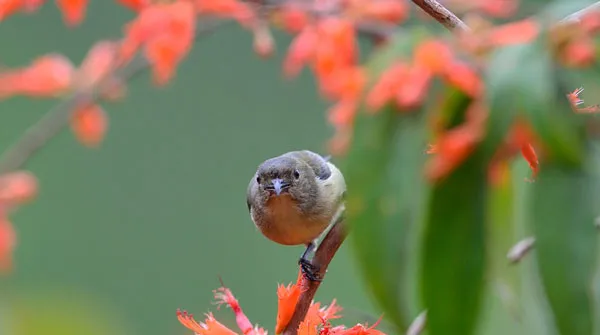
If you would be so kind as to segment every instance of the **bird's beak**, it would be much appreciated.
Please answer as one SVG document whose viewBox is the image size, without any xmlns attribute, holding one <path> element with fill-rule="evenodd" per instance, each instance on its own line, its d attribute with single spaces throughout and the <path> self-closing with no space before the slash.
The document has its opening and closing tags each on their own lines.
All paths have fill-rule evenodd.
<svg viewBox="0 0 600 335">
<path fill-rule="evenodd" d="M 272 180 L 272 189 L 275 191 L 276 195 L 280 195 L 281 194 L 283 190 L 287 189 L 289 186 L 289 184 L 284 182 L 282 179 L 278 178 Z"/>
</svg>

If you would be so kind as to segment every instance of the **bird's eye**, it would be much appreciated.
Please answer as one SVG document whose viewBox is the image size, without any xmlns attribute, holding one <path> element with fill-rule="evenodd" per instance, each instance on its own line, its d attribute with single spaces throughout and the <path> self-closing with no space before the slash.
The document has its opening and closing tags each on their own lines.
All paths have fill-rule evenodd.
<svg viewBox="0 0 600 335">
<path fill-rule="evenodd" d="M 295 179 L 298 179 L 300 176 L 300 172 L 298 170 L 294 170 L 293 175 Z"/>
<path fill-rule="evenodd" d="M 259 185 L 261 182 L 261 177 L 259 176 L 256 177 L 256 181 Z"/>
</svg>

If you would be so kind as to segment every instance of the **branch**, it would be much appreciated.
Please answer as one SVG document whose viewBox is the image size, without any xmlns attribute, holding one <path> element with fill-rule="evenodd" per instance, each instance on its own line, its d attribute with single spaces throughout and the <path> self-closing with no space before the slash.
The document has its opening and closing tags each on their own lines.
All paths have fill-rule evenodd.
<svg viewBox="0 0 600 335">
<path fill-rule="evenodd" d="M 320 244 L 313 258 L 313 263 L 319 270 L 319 274 L 323 277 L 330 262 L 345 239 L 347 235 L 347 229 L 343 215 L 339 216 L 334 225 Z M 300 324 L 304 320 L 309 308 L 318 289 L 321 283 L 317 281 L 303 280 L 304 285 L 303 290 L 298 301 L 293 315 L 290 321 L 282 333 L 282 335 L 296 335 Z"/>
<path fill-rule="evenodd" d="M 559 24 L 578 23 L 582 17 L 589 13 L 593 11 L 600 11 L 600 1 L 597 2 L 585 8 L 574 13 L 569 15 L 563 19 L 559 21 Z"/>
<path fill-rule="evenodd" d="M 124 67 L 108 74 L 100 83 L 90 90 L 81 90 L 74 93 L 62 101 L 47 113 L 36 123 L 28 129 L 25 132 L 17 141 L 8 148 L 0 158 L 0 174 L 6 173 L 20 168 L 39 150 L 58 134 L 64 128 L 68 125 L 72 114 L 78 106 L 95 101 L 109 86 L 115 78 L 123 82 L 127 82 L 148 68 L 150 64 L 148 60 L 141 54 Z M 201 20 L 197 26 L 196 31 L 195 40 L 211 32 L 226 21 L 216 18 L 208 17 Z"/>
<path fill-rule="evenodd" d="M 465 23 L 449 10 L 435 0 L 413 0 L 411 1 L 449 30 L 452 31 L 470 31 L 470 29 Z"/>
</svg>

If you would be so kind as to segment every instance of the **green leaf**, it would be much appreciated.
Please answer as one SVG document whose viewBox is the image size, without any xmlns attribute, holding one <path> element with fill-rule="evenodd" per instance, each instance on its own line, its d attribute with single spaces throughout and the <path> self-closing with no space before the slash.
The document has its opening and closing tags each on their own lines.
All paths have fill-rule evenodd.
<svg viewBox="0 0 600 335">
<path fill-rule="evenodd" d="M 390 105 L 374 113 L 369 113 L 364 110 L 360 110 L 355 120 L 351 147 L 340 165 L 345 177 L 348 190 L 346 204 L 346 220 L 351 229 L 350 237 L 357 262 L 364 279 L 375 300 L 383 310 L 385 316 L 401 331 L 406 329 L 408 320 L 406 303 L 408 299 L 403 289 L 406 281 L 406 260 L 408 252 L 408 227 L 417 220 L 419 192 L 413 192 L 418 186 L 420 169 L 425 156 L 425 118 L 418 114 L 401 114 Z M 378 75 L 401 55 L 410 55 L 415 35 L 397 36 L 388 47 L 375 54 L 368 66 L 371 74 Z"/>
<path fill-rule="evenodd" d="M 437 184 L 432 188 L 427 211 L 426 225 L 424 234 L 421 279 L 421 289 L 424 306 L 427 310 L 427 328 L 430 335 L 453 334 L 469 335 L 475 333 L 484 286 L 485 258 L 486 252 L 485 248 L 486 170 L 482 155 L 479 153 L 472 156 L 448 177 Z"/>
<path fill-rule="evenodd" d="M 536 256 L 541 279 L 545 292 L 554 315 L 554 320 L 561 335 L 593 335 L 592 280 L 595 269 L 597 254 L 597 232 L 594 226 L 595 209 L 597 204 L 598 181 L 588 165 L 580 168 L 571 168 L 549 163 L 543 166 L 532 191 L 532 225 L 536 240 Z"/>
<path fill-rule="evenodd" d="M 486 170 L 480 153 L 471 157 L 447 178 L 433 187 L 429 201 L 423 245 L 421 287 L 424 306 L 427 310 L 427 328 L 430 335 L 445 334 L 454 334 L 469 335 L 475 332 L 484 285 L 485 259 L 485 242 Z"/>
<path fill-rule="evenodd" d="M 487 134 L 484 144 L 486 155 L 490 156 L 497 148 L 515 118 L 520 115 L 530 122 L 537 134 L 545 145 L 549 155 L 558 161 L 568 164 L 580 164 L 583 155 L 581 138 L 572 126 L 574 121 L 570 108 L 566 104 L 566 92 L 560 93 L 557 87 L 551 57 L 541 39 L 530 44 L 516 45 L 498 49 L 492 56 L 488 70 L 485 76 L 488 89 L 488 99 L 490 106 L 490 115 L 488 121 Z"/>
</svg>

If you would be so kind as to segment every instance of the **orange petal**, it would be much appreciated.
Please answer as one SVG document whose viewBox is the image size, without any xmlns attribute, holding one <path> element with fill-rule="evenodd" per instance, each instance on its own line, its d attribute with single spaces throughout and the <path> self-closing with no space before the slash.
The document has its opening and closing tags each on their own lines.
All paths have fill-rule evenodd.
<svg viewBox="0 0 600 335">
<path fill-rule="evenodd" d="M 327 97 L 334 100 L 340 99 L 349 100 L 358 100 L 367 82 L 367 76 L 366 71 L 362 68 L 357 66 L 341 67 L 338 70 L 320 78 L 320 89 L 322 94 Z"/>
<path fill-rule="evenodd" d="M 285 328 L 291 319 L 302 290 L 303 276 L 301 271 L 299 271 L 296 283 L 285 286 L 279 283 L 277 290 L 278 302 L 278 306 L 275 330 L 275 334 L 280 334 Z"/>
<path fill-rule="evenodd" d="M 476 72 L 476 71 L 463 62 L 455 62 L 446 68 L 444 74 L 444 78 L 452 85 L 458 88 L 471 97 L 476 98 L 483 93 L 483 82 Z"/>
<path fill-rule="evenodd" d="M 203 14 L 215 14 L 233 18 L 239 22 L 243 26 L 247 27 L 251 23 L 255 16 L 254 13 L 247 3 L 235 0 L 212 0 L 208 1 L 202 0 L 196 0 L 196 7 L 198 11 Z"/>
<path fill-rule="evenodd" d="M 540 30 L 540 26 L 535 20 L 530 19 L 523 20 L 506 24 L 493 28 L 490 32 L 488 38 L 493 45 L 500 46 L 515 44 L 520 44 L 532 42 L 538 35 Z"/>
<path fill-rule="evenodd" d="M 88 52 L 81 65 L 78 71 L 77 85 L 87 87 L 95 84 L 106 76 L 109 71 L 113 69 L 116 61 L 118 46 L 116 43 L 109 41 L 100 41 L 95 44 Z"/>
<path fill-rule="evenodd" d="M 284 26 L 287 31 L 296 33 L 299 32 L 307 26 L 309 22 L 309 18 L 306 12 L 294 4 L 290 3 L 288 4 L 284 3 L 281 8 L 279 13 L 281 16 L 281 20 Z"/>
<path fill-rule="evenodd" d="M 72 130 L 79 141 L 84 145 L 90 147 L 97 147 L 101 142 L 106 132 L 108 125 L 108 119 L 103 109 L 97 105 L 88 105 L 75 111 L 72 117 L 71 124 Z"/>
<path fill-rule="evenodd" d="M 566 45 L 562 51 L 562 55 L 564 58 L 567 65 L 575 67 L 586 67 L 590 66 L 595 62 L 596 54 L 596 50 L 594 42 L 591 37 L 581 38 L 572 41 Z"/>
<path fill-rule="evenodd" d="M 399 23 L 407 18 L 409 13 L 409 7 L 407 2 L 394 0 L 373 0 L 369 1 L 364 1 L 364 7 L 362 13 L 366 18 L 395 24 Z"/>
<path fill-rule="evenodd" d="M 329 122 L 335 126 L 349 126 L 352 124 L 358 108 L 358 101 L 351 99 L 343 100 L 336 103 L 333 107 L 329 109 L 328 113 L 329 117 Z"/>
<path fill-rule="evenodd" d="M 383 72 L 366 97 L 366 105 L 370 111 L 376 111 L 381 108 L 393 98 L 395 93 L 406 79 L 409 72 L 409 66 L 404 63 L 398 62 Z"/>
<path fill-rule="evenodd" d="M 222 287 L 214 291 L 214 295 L 216 300 L 219 305 L 224 304 L 228 305 L 233 311 L 236 317 L 236 322 L 239 328 L 244 335 L 254 335 L 254 329 L 251 323 L 247 317 L 242 310 L 237 300 L 229 289 L 224 287 Z"/>
<path fill-rule="evenodd" d="M 299 325 L 297 334 L 300 335 L 318 335 L 319 333 L 318 328 L 318 324 L 313 324 L 309 322 L 311 321 L 304 320 Z M 276 334 L 280 334 L 278 333 L 276 332 Z"/>
<path fill-rule="evenodd" d="M 154 82 L 159 85 L 163 85 L 169 81 L 173 77 L 177 64 L 179 56 L 170 36 L 166 35 L 162 35 L 155 38 L 147 44 L 145 52 L 146 56 L 150 61 L 152 66 Z"/>
<path fill-rule="evenodd" d="M 132 10 L 137 11 L 139 11 L 145 7 L 150 4 L 150 0 L 118 0 L 116 1 Z"/>
<path fill-rule="evenodd" d="M 297 35 L 290 45 L 284 62 L 284 74 L 289 78 L 297 76 L 304 65 L 314 56 L 315 50 L 318 40 L 318 36 L 314 28 L 308 26 Z"/>
<path fill-rule="evenodd" d="M 273 37 L 269 28 L 263 25 L 259 25 L 254 31 L 254 38 L 253 42 L 254 50 L 260 57 L 266 58 L 272 55 L 274 51 L 275 47 Z"/>
<path fill-rule="evenodd" d="M 12 267 L 12 254 L 14 249 L 16 245 L 16 235 L 13 228 L 12 223 L 6 220 L 3 216 L 0 220 L 0 271 L 5 273 L 9 271 Z"/>
<path fill-rule="evenodd" d="M 399 108 L 405 111 L 418 107 L 424 100 L 428 92 L 429 86 L 431 82 L 432 74 L 428 69 L 420 66 L 414 66 L 410 68 L 405 80 L 396 92 L 395 98 Z"/>
<path fill-rule="evenodd" d="M 194 319 L 192 314 L 189 314 L 185 311 L 181 312 L 178 308 L 177 313 L 177 317 L 180 323 L 197 334 L 204 335 L 238 335 L 236 333 L 217 321 L 211 313 L 206 314 L 206 319 L 204 323 L 198 322 Z"/>
<path fill-rule="evenodd" d="M 85 17 L 87 4 L 88 0 L 56 0 L 56 2 L 61 11 L 62 11 L 64 20 L 70 26 L 79 25 Z"/>
<path fill-rule="evenodd" d="M 22 0 L 23 4 L 23 10 L 27 12 L 31 12 L 35 11 L 44 4 L 46 0 Z"/>
<path fill-rule="evenodd" d="M 19 10 L 23 5 L 23 0 L 0 0 L 0 21 L 13 14 Z"/>
<path fill-rule="evenodd" d="M 15 205 L 24 203 L 30 201 L 37 195 L 38 189 L 38 183 L 36 177 L 28 171 L 17 171 L 15 172 L 11 172 L 0 176 L 0 204 L 4 204 Z"/>
<path fill-rule="evenodd" d="M 70 61 L 62 55 L 54 54 L 50 54 L 38 58 L 31 63 L 28 67 L 14 70 L 9 70 L 0 74 L 0 97 L 5 98 L 18 94 L 42 97 L 53 97 L 61 94 L 70 87 L 73 78 L 74 68 Z"/>
<path fill-rule="evenodd" d="M 518 7 L 518 0 L 485 0 L 483 1 L 479 1 L 479 9 L 485 13 L 490 16 L 501 18 L 507 18 L 514 14 Z"/>
<path fill-rule="evenodd" d="M 527 143 L 528 144 L 524 144 L 521 148 L 521 151 L 522 155 L 528 163 L 530 168 L 532 171 L 532 176 L 531 180 L 534 180 L 536 178 L 539 171 L 539 162 L 535 150 L 531 144 Z"/>
<path fill-rule="evenodd" d="M 431 71 L 435 74 L 442 74 L 453 62 L 453 54 L 449 46 L 444 42 L 437 40 L 428 40 L 423 42 L 416 48 L 414 56 L 416 66 L 421 66 Z"/>
</svg>

